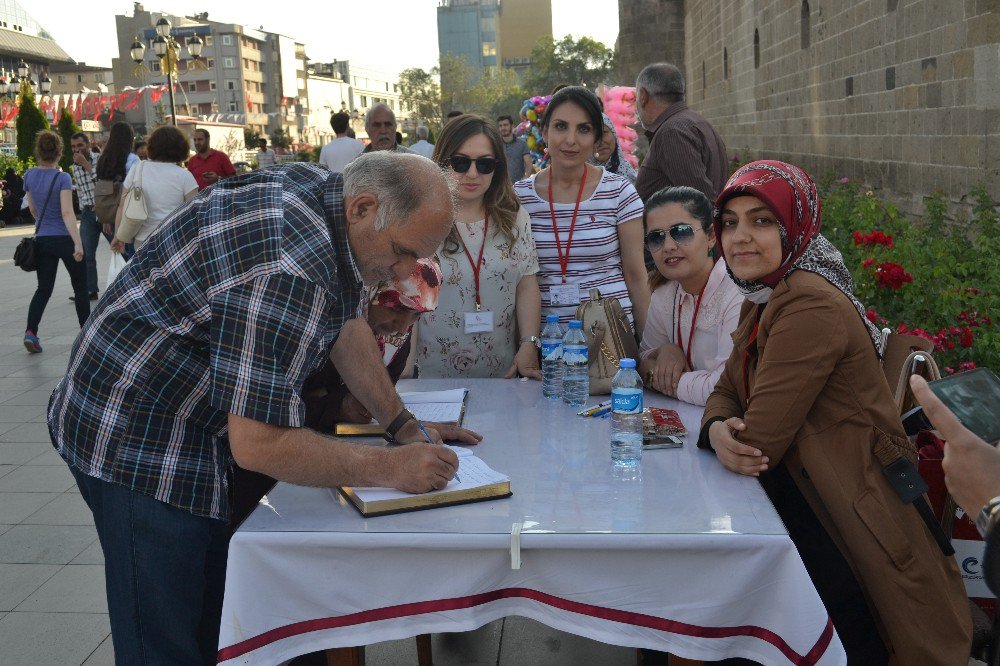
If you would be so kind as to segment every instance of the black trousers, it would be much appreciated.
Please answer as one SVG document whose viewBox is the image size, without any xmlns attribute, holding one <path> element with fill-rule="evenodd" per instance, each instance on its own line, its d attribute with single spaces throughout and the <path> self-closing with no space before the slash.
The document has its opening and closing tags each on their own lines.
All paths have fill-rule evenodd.
<svg viewBox="0 0 1000 666">
<path fill-rule="evenodd" d="M 69 273 L 75 297 L 75 307 L 81 328 L 91 312 L 86 279 L 86 267 L 84 261 L 76 261 L 73 256 L 73 240 L 68 234 L 58 236 L 36 236 L 37 274 L 38 285 L 29 306 L 26 330 L 36 334 L 44 311 L 53 291 L 58 264 L 61 260 Z"/>
</svg>

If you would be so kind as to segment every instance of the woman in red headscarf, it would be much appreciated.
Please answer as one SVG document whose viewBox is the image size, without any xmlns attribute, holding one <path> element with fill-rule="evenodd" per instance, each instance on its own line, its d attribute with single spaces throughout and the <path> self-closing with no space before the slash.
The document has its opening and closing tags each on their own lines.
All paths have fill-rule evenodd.
<svg viewBox="0 0 1000 666">
<path fill-rule="evenodd" d="M 716 202 L 714 226 L 729 273 L 746 298 L 725 369 L 705 407 L 699 446 L 713 449 L 727 470 L 758 477 L 795 544 L 853 664 L 966 664 L 971 644 L 971 621 L 962 581 L 953 558 L 945 555 L 915 507 L 904 502 L 882 472 L 885 465 L 912 463 L 916 453 L 905 436 L 891 391 L 881 369 L 882 336 L 867 320 L 841 256 L 820 232 L 820 201 L 813 181 L 799 168 L 774 160 L 748 164 L 735 172 Z"/>
</svg>

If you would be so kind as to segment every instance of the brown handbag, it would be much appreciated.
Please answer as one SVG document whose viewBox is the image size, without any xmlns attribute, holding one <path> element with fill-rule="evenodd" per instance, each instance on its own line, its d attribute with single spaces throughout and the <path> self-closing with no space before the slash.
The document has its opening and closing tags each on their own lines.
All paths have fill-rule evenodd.
<svg viewBox="0 0 1000 666">
<path fill-rule="evenodd" d="M 590 300 L 579 305 L 575 317 L 583 323 L 583 329 L 588 339 L 589 353 L 589 382 L 591 395 L 607 395 L 611 393 L 611 381 L 618 371 L 619 361 L 623 358 L 630 358 L 638 360 L 638 345 L 627 316 L 617 299 L 603 297 L 597 288 L 590 290 Z"/>
</svg>

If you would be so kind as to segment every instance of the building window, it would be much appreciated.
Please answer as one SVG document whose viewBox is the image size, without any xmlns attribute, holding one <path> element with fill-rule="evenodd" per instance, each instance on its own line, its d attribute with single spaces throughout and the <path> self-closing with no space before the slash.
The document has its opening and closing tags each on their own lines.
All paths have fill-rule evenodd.
<svg viewBox="0 0 1000 666">
<path fill-rule="evenodd" d="M 80 82 L 82 83 L 84 79 L 83 76 L 84 75 L 78 74 L 77 77 L 78 82 Z"/>
<path fill-rule="evenodd" d="M 237 110 L 237 105 L 235 101 L 232 101 L 228 102 L 228 111 L 231 112 L 236 112 Z"/>
<path fill-rule="evenodd" d="M 158 60 L 154 60 L 151 64 L 150 69 L 153 72 L 159 72 L 161 71 L 160 67 L 160 64 Z"/>
<path fill-rule="evenodd" d="M 221 36 L 221 41 L 222 45 L 227 46 L 233 46 L 233 36 L 230 34 L 225 34 Z"/>
<path fill-rule="evenodd" d="M 224 57 L 223 64 L 224 68 L 231 69 L 235 68 L 235 59 L 231 57 Z"/>
<path fill-rule="evenodd" d="M 225 89 L 228 90 L 237 90 L 236 81 L 231 79 L 227 79 L 225 82 Z"/>
<path fill-rule="evenodd" d="M 60 84 L 66 84 L 66 77 L 63 75 L 58 75 L 57 78 L 57 82 Z"/>
<path fill-rule="evenodd" d="M 704 98 L 707 87 L 707 80 L 706 65 L 704 61 L 702 63 L 702 93 Z"/>
<path fill-rule="evenodd" d="M 801 7 L 801 25 L 800 44 L 802 49 L 807 49 L 810 45 L 810 10 L 808 0 L 803 0 Z"/>
<path fill-rule="evenodd" d="M 760 41 L 759 32 L 756 28 L 754 31 L 753 45 L 754 61 L 754 65 L 755 69 L 759 68 L 760 64 Z"/>
<path fill-rule="evenodd" d="M 853 96 L 854 86 L 853 77 L 847 77 L 845 81 L 845 96 L 849 97 Z"/>
<path fill-rule="evenodd" d="M 360 100 L 361 98 L 361 106 L 363 107 L 367 107 L 368 105 L 368 97 L 364 95 L 361 95 Z"/>
<path fill-rule="evenodd" d="M 890 67 L 885 70 L 885 86 L 886 90 L 893 90 L 895 87 L 895 67 Z"/>
<path fill-rule="evenodd" d="M 898 0 L 887 0 L 887 11 L 890 12 L 896 11 L 898 4 Z"/>
<path fill-rule="evenodd" d="M 208 58 L 207 61 L 207 65 L 210 69 L 215 67 L 215 62 L 214 58 Z"/>
<path fill-rule="evenodd" d="M 189 82 L 188 85 L 188 91 L 191 92 L 197 92 L 197 83 L 195 82 Z"/>
<path fill-rule="evenodd" d="M 724 47 L 723 58 L 723 72 L 724 80 L 728 80 L 729 76 L 729 72 L 728 49 Z"/>
<path fill-rule="evenodd" d="M 217 84 L 215 80 L 211 80 L 209 83 L 209 89 L 214 92 L 217 88 Z"/>
<path fill-rule="evenodd" d="M 213 38 L 211 34 L 204 36 L 205 44 L 205 46 L 212 46 L 213 42 Z"/>
<path fill-rule="evenodd" d="M 105 81 L 104 74 L 103 72 L 97 72 L 99 73 L 95 73 L 95 82 L 102 83 Z"/>
<path fill-rule="evenodd" d="M 496 57 L 496 46 L 495 42 L 483 42 L 482 47 L 482 53 L 483 57 Z"/>
</svg>

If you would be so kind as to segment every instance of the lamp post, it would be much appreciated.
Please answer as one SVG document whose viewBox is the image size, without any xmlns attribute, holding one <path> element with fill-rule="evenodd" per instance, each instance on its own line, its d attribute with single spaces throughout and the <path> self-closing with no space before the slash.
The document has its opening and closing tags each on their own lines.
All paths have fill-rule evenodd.
<svg viewBox="0 0 1000 666">
<path fill-rule="evenodd" d="M 172 23 L 165 17 L 161 17 L 154 26 L 157 36 L 153 39 L 152 46 L 155 54 L 160 58 L 161 68 L 166 74 L 171 117 L 171 123 L 176 126 L 176 113 L 173 88 L 174 82 L 179 76 L 178 65 L 181 47 L 171 33 Z M 198 63 L 205 41 L 200 37 L 195 35 L 187 40 L 187 49 L 192 59 Z M 134 62 L 138 65 L 142 65 L 145 47 L 137 36 L 130 48 L 130 54 Z"/>
</svg>

